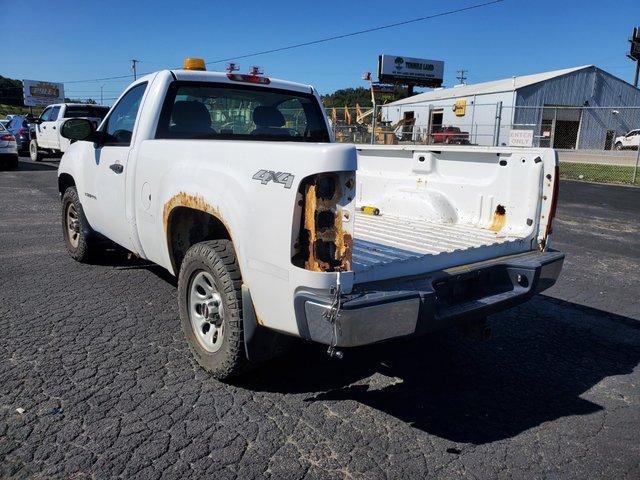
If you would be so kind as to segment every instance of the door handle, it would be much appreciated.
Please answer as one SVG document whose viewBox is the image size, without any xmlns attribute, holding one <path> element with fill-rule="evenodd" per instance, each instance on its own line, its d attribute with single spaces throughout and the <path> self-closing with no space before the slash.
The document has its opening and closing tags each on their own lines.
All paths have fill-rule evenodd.
<svg viewBox="0 0 640 480">
<path fill-rule="evenodd" d="M 56 126 L 51 127 L 54 129 L 56 129 Z"/>
<path fill-rule="evenodd" d="M 111 165 L 110 164 L 109 168 L 116 173 L 119 174 L 123 172 L 123 168 L 124 168 L 122 164 L 115 163 Z"/>
</svg>

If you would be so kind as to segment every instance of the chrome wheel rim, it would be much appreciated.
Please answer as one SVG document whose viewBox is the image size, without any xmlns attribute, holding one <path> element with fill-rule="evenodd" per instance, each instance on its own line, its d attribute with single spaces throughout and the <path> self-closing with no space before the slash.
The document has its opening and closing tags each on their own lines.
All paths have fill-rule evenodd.
<svg viewBox="0 0 640 480">
<path fill-rule="evenodd" d="M 78 213 L 74 204 L 70 202 L 67 207 L 66 216 L 66 221 L 67 237 L 70 244 L 74 249 L 78 247 L 79 241 L 80 232 L 79 223 L 79 218 Z"/>
<path fill-rule="evenodd" d="M 221 296 L 215 285 L 212 275 L 204 270 L 201 270 L 194 273 L 190 281 L 189 290 L 189 315 L 192 328 L 196 338 L 203 349 L 211 353 L 218 351 L 221 347 L 224 338 L 225 312 Z"/>
</svg>

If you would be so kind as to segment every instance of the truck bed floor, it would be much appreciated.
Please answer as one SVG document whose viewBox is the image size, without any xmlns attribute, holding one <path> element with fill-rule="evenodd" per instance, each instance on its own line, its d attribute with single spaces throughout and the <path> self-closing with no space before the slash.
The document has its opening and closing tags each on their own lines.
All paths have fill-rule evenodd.
<svg viewBox="0 0 640 480">
<path fill-rule="evenodd" d="M 507 236 L 476 226 L 471 225 L 436 223 L 389 216 L 374 216 L 356 212 L 354 230 L 353 269 L 356 275 L 356 281 L 369 281 L 392 277 L 398 275 L 410 275 L 482 260 L 497 254 L 506 254 L 529 250 L 530 246 L 527 241 L 511 236 Z"/>
</svg>

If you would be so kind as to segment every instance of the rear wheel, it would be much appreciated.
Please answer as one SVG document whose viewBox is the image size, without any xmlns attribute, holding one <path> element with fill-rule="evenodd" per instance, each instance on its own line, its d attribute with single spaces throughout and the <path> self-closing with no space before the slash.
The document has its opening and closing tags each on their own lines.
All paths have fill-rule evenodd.
<svg viewBox="0 0 640 480">
<path fill-rule="evenodd" d="M 42 160 L 43 156 L 41 152 L 39 151 L 37 141 L 36 139 L 32 139 L 30 142 L 29 147 L 29 151 L 30 157 L 32 161 L 39 162 Z"/>
<path fill-rule="evenodd" d="M 179 306 L 182 329 L 188 344 L 198 363 L 215 377 L 221 380 L 226 380 L 244 371 L 248 365 L 244 347 L 244 339 L 241 292 L 242 279 L 232 243 L 228 240 L 213 240 L 199 243 L 190 248 L 185 256 L 180 269 L 178 288 Z"/>
</svg>

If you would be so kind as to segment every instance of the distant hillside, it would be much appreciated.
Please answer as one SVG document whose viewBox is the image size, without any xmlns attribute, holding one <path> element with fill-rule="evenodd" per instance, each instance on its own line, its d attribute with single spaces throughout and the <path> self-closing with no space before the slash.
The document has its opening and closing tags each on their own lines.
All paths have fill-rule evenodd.
<svg viewBox="0 0 640 480">
<path fill-rule="evenodd" d="M 357 102 L 362 107 L 369 107 L 372 105 L 371 98 L 371 94 L 369 88 L 360 87 L 356 88 L 347 88 L 338 90 L 331 94 L 322 96 L 322 99 L 325 107 L 334 107 L 355 106 Z"/>
<path fill-rule="evenodd" d="M 342 107 L 346 106 L 353 107 L 358 104 L 362 107 L 372 107 L 370 88 L 358 87 L 356 88 L 349 88 L 336 90 L 334 93 L 322 96 L 323 103 L 327 108 L 336 107 Z M 395 99 L 398 100 L 407 97 L 407 91 L 406 87 L 396 87 Z"/>
</svg>

